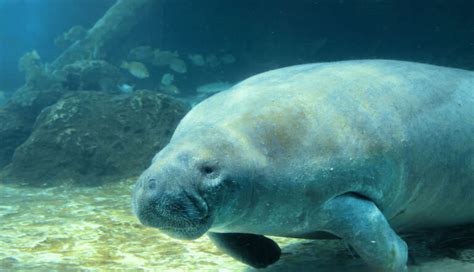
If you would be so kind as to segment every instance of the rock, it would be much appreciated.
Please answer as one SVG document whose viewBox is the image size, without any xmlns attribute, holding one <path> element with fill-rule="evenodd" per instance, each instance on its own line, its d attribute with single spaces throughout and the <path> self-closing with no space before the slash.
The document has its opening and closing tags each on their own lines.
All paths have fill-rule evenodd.
<svg viewBox="0 0 474 272">
<path fill-rule="evenodd" d="M 18 70 L 27 74 L 28 74 L 30 70 L 38 68 L 41 68 L 42 65 L 40 61 L 42 59 L 36 50 L 31 50 L 33 51 L 25 53 L 19 60 L 18 63 Z"/>
<path fill-rule="evenodd" d="M 55 103 L 63 94 L 63 92 L 57 90 L 35 91 L 30 91 L 26 89 L 21 89 L 16 92 L 6 105 L 0 108 L 0 168 L 10 163 L 15 149 L 27 139 L 31 132 L 34 123 L 39 112 L 44 108 Z"/>
<path fill-rule="evenodd" d="M 51 89 L 57 87 L 61 85 L 62 78 L 54 75 L 48 72 L 45 66 L 40 62 L 41 58 L 37 51 L 33 49 L 33 51 L 25 53 L 18 61 L 18 67 L 19 71 L 25 73 L 25 88 L 32 90 L 40 90 Z"/>
<path fill-rule="evenodd" d="M 87 34 L 87 29 L 79 25 L 78 25 L 71 27 L 68 31 L 62 34 L 55 39 L 54 42 L 56 46 L 62 49 L 68 47 L 74 43 L 74 42 L 84 39 Z"/>
<path fill-rule="evenodd" d="M 67 90 L 94 90 L 110 92 L 116 92 L 118 87 L 117 86 L 121 84 L 124 78 L 119 69 L 105 61 L 101 60 L 81 60 L 65 66 L 60 73 L 63 79 L 64 77 L 63 88 Z"/>
<path fill-rule="evenodd" d="M 19 68 L 25 72 L 26 78 L 26 84 L 21 88 L 27 88 L 31 90 L 44 90 L 62 87 L 62 82 L 67 90 L 73 90 L 77 88 L 96 90 L 110 89 L 109 78 L 93 82 L 100 82 L 98 88 L 93 88 L 86 83 L 90 83 L 74 76 L 78 74 L 72 73 L 68 79 L 61 76 L 64 74 L 63 68 L 68 65 L 77 65 L 80 61 L 87 62 L 92 60 L 105 59 L 109 60 L 115 58 L 114 54 L 117 48 L 123 44 L 123 40 L 130 32 L 143 18 L 142 14 L 149 8 L 154 5 L 154 0 L 117 0 L 97 22 L 93 26 L 85 32 L 81 27 L 74 27 L 64 35 L 68 35 L 68 39 L 76 40 L 66 49 L 52 62 L 46 65 L 41 64 L 39 54 L 34 50 L 26 54 L 20 59 Z M 58 40 L 59 46 L 68 44 Z M 112 89 L 117 90 L 116 85 Z M 96 70 L 101 74 L 100 69 Z"/>
<path fill-rule="evenodd" d="M 38 117 L 31 135 L 23 144 L 16 149 L 11 163 L 3 172 L 4 179 L 13 182 L 39 186 L 46 186 L 64 183 L 72 183 L 84 185 L 97 185 L 105 182 L 138 175 L 147 165 L 155 153 L 167 143 L 177 123 L 184 115 L 188 109 L 184 104 L 170 97 L 155 92 L 139 90 L 131 94 L 114 95 L 98 92 L 77 92 L 67 95 L 52 106 L 42 111 Z"/>
<path fill-rule="evenodd" d="M 5 106 L 5 108 L 7 111 L 19 113 L 24 118 L 28 120 L 32 126 L 34 122 L 39 113 L 45 108 L 57 102 L 65 93 L 64 91 L 59 89 L 47 90 L 32 91 L 27 88 L 21 89 L 21 88 L 15 92 L 9 101 Z"/>
<path fill-rule="evenodd" d="M 13 154 L 16 147 L 26 140 L 30 132 L 31 128 L 31 124 L 24 119 L 21 115 L 16 112 L 11 112 L 4 108 L 0 108 L 0 168 L 10 163 Z"/>
</svg>

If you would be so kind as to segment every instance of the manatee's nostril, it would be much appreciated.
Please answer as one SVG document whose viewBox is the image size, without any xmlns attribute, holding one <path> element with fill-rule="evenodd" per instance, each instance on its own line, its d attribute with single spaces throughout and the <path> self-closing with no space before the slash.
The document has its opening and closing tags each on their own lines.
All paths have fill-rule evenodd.
<svg viewBox="0 0 474 272">
<path fill-rule="evenodd" d="M 148 182 L 148 188 L 149 190 L 153 190 L 156 189 L 157 185 L 156 180 L 154 179 L 150 179 Z"/>
</svg>

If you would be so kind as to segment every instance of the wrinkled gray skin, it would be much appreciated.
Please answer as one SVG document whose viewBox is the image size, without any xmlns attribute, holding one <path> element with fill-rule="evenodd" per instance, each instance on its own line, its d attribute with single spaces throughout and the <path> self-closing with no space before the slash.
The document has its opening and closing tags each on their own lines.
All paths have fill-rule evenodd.
<svg viewBox="0 0 474 272">
<path fill-rule="evenodd" d="M 158 153 L 150 166 L 141 176 L 134 190 L 133 199 L 134 212 L 143 224 L 160 229 L 171 236 L 182 239 L 195 239 L 207 233 L 219 248 L 235 258 L 255 267 L 264 267 L 278 260 L 281 251 L 276 243 L 262 235 L 320 239 L 338 237 L 349 243 L 372 268 L 385 271 L 400 271 L 406 268 L 407 246 L 396 233 L 422 228 L 474 223 L 474 72 L 407 62 L 382 60 L 360 60 L 295 66 L 271 71 L 251 77 L 235 86 L 204 101 L 188 113 L 178 126 L 168 146 Z"/>
</svg>

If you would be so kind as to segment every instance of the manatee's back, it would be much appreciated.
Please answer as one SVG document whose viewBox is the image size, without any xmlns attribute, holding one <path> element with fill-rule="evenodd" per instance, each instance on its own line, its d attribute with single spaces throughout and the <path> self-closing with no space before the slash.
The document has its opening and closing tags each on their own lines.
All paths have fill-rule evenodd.
<svg viewBox="0 0 474 272">
<path fill-rule="evenodd" d="M 433 224 L 474 220 L 474 109 L 474 73 L 462 70 L 400 61 L 376 60 L 363 60 L 303 65 L 274 70 L 254 76 L 238 84 L 228 91 L 216 95 L 201 103 L 184 118 L 177 130 L 178 135 L 194 129 L 223 127 L 243 131 L 250 137 L 253 144 L 278 165 L 279 155 L 285 154 L 286 159 L 292 156 L 306 162 L 300 167 L 308 166 L 308 161 L 333 161 L 339 158 L 352 158 L 367 161 L 376 158 L 390 163 L 389 170 L 374 170 L 373 178 L 380 179 L 375 197 L 379 197 L 380 204 L 394 224 L 404 228 L 409 221 L 417 226 L 429 221 Z M 310 171 L 296 166 L 294 171 Z M 438 212 L 435 218 L 430 218 L 434 209 Z"/>
</svg>

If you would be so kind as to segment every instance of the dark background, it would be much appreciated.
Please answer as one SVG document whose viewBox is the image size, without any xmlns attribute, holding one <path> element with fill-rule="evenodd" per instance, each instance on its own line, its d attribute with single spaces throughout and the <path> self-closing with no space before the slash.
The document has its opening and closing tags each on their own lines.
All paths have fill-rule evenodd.
<svg viewBox="0 0 474 272">
<path fill-rule="evenodd" d="M 369 58 L 384 58 L 415 61 L 474 70 L 474 0 L 428 0 L 424 1 L 380 0 L 351 1 L 347 0 L 241 0 L 237 1 L 225 0 L 156 0 L 156 7 L 143 15 L 143 22 L 139 24 L 124 44 L 149 45 L 167 50 L 176 50 L 185 56 L 189 53 L 232 53 L 238 61 L 226 71 L 219 71 L 223 77 L 229 76 L 231 80 L 238 80 L 261 71 L 288 65 L 311 62 Z M 109 0 L 8 0 L 0 2 L 0 90 L 12 90 L 22 84 L 23 76 L 18 72 L 17 61 L 25 52 L 36 49 L 46 63 L 62 52 L 54 46 L 54 38 L 76 24 L 90 28 L 114 1 Z M 317 50 L 318 45 L 324 45 Z"/>
</svg>

